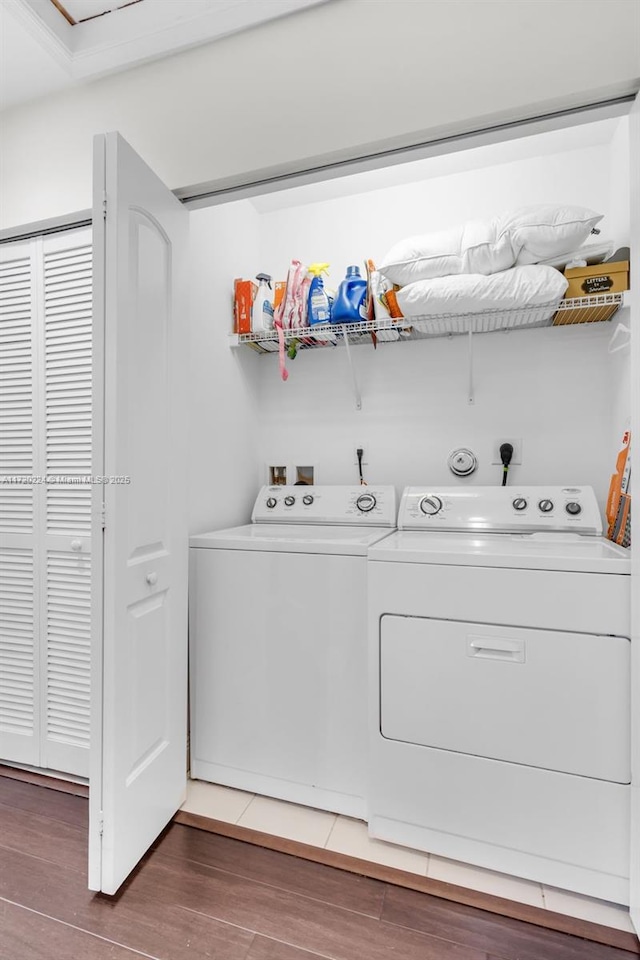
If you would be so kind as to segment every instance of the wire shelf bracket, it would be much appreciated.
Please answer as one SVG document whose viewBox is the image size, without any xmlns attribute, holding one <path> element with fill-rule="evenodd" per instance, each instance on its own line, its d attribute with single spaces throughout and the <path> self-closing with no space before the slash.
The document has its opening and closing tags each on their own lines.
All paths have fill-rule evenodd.
<svg viewBox="0 0 640 960">
<path fill-rule="evenodd" d="M 360 389 L 352 357 L 348 332 L 346 325 L 342 325 L 342 335 L 344 340 L 348 364 L 350 369 L 355 402 L 356 408 L 359 412 L 362 408 L 362 401 Z"/>
</svg>

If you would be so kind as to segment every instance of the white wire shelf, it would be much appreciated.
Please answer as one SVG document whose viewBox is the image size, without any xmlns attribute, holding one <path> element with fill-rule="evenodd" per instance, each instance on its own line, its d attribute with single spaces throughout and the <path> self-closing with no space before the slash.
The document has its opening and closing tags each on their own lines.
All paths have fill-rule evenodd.
<svg viewBox="0 0 640 960">
<path fill-rule="evenodd" d="M 460 314 L 445 314 L 380 321 L 371 321 L 343 324 L 327 324 L 283 330 L 286 344 L 296 340 L 298 350 L 335 347 L 347 337 L 350 345 L 371 344 L 373 333 L 378 343 L 417 340 L 439 337 L 448 337 L 472 333 L 480 333 L 605 321 L 610 320 L 623 302 L 624 293 L 613 293 L 580 298 L 566 299 L 543 305 L 525 306 L 516 309 Z M 278 351 L 278 333 L 273 330 L 232 335 L 232 346 L 247 344 L 261 354 Z"/>
</svg>

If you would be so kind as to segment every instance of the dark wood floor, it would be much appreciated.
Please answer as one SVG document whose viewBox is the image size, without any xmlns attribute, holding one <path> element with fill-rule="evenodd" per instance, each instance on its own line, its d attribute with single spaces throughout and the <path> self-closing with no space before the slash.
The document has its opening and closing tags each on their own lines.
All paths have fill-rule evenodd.
<svg viewBox="0 0 640 960">
<path fill-rule="evenodd" d="M 131 960 L 141 956 L 161 960 L 319 960 L 326 957 L 335 960 L 632 960 L 633 954 L 359 876 L 260 847 L 175 824 L 168 828 L 118 895 L 112 898 L 92 894 L 86 889 L 87 799 L 0 776 L 0 959 L 5 960 Z"/>
</svg>

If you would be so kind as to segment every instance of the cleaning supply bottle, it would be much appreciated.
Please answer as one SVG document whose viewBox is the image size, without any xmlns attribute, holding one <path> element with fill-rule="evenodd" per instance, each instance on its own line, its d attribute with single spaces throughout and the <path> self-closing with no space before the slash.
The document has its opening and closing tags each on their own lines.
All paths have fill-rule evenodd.
<svg viewBox="0 0 640 960">
<path fill-rule="evenodd" d="M 317 262 L 310 265 L 308 271 L 312 276 L 308 299 L 308 321 L 310 325 L 325 323 L 330 322 L 331 317 L 330 300 L 324 288 L 324 283 L 321 274 L 323 273 L 327 274 L 329 264 Z"/>
<path fill-rule="evenodd" d="M 359 267 L 355 265 L 347 268 L 346 277 L 341 283 L 332 306 L 331 323 L 337 323 L 358 322 L 367 321 L 366 306 L 367 280 L 361 276 Z"/>
<path fill-rule="evenodd" d="M 252 316 L 252 331 L 266 331 L 273 330 L 274 326 L 274 311 L 272 303 L 271 280 L 271 276 L 264 273 L 260 273 L 255 277 L 259 284 L 257 292 L 253 303 Z"/>
</svg>

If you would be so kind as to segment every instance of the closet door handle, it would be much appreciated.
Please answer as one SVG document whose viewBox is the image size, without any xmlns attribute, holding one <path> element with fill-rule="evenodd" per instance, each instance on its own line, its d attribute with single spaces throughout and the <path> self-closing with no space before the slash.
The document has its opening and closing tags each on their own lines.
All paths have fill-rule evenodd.
<svg viewBox="0 0 640 960">
<path fill-rule="evenodd" d="M 157 572 L 151 572 L 146 575 L 146 581 L 148 585 L 152 586 L 157 583 L 158 576 Z"/>
<path fill-rule="evenodd" d="M 73 539 L 71 542 L 71 549 L 74 551 L 81 551 L 82 547 L 82 541 L 79 539 Z"/>
</svg>

